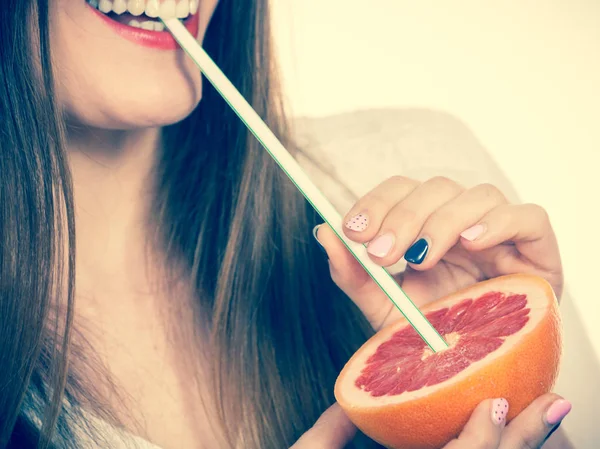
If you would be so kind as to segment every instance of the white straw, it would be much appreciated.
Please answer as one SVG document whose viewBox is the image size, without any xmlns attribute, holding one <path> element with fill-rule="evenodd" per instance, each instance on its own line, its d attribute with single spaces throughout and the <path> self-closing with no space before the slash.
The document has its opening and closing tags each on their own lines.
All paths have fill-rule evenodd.
<svg viewBox="0 0 600 449">
<path fill-rule="evenodd" d="M 178 19 L 162 20 L 167 28 L 185 51 L 191 57 L 214 87 L 231 107 L 305 197 L 334 231 L 348 249 L 433 351 L 437 352 L 445 349 L 449 346 L 398 285 L 386 269 L 376 264 L 369 258 L 364 245 L 349 240 L 342 231 L 342 218 L 337 211 L 328 200 L 311 181 L 294 159 L 251 106 L 238 91 Z"/>
</svg>

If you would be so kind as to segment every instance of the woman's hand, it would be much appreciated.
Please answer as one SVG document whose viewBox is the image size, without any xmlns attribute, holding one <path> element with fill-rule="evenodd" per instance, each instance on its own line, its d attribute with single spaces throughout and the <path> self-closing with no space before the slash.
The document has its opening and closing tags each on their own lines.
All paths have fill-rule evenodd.
<svg viewBox="0 0 600 449">
<path fill-rule="evenodd" d="M 548 437 L 555 431 L 571 408 L 570 404 L 555 394 L 547 394 L 538 398 L 533 402 L 506 426 L 505 419 L 509 404 L 503 399 L 487 400 L 480 403 L 458 437 L 447 444 L 443 449 L 530 449 L 541 448 Z M 356 430 L 338 405 L 335 404 L 324 413 L 313 427 L 303 435 L 291 449 L 343 449 L 352 439 Z M 564 449 L 568 446 L 560 445 Z"/>
<path fill-rule="evenodd" d="M 366 244 L 371 259 L 381 266 L 390 267 L 404 257 L 408 264 L 406 270 L 396 278 L 408 296 L 419 306 L 480 281 L 506 274 L 529 273 L 543 277 L 551 284 L 558 298 L 562 295 L 563 277 L 558 245 L 546 212 L 537 205 L 511 205 L 497 188 L 487 184 L 467 189 L 446 178 L 434 178 L 424 183 L 401 177 L 394 177 L 385 181 L 358 201 L 346 217 L 344 231 L 351 240 Z M 481 448 L 520 449 L 540 447 L 558 422 L 556 407 L 565 407 L 566 402 L 559 402 L 552 411 L 555 423 L 547 421 L 547 413 L 558 396 L 547 394 L 537 399 L 507 426 L 490 418 L 495 401 L 489 400 L 479 405 L 459 437 L 447 445 L 445 449 Z M 399 319 L 401 315 L 328 226 L 318 226 L 313 233 L 328 254 L 331 274 L 333 281 L 356 303 L 376 331 Z M 303 436 L 294 448 L 299 449 L 305 447 L 338 448 L 349 442 L 348 419 L 336 408 L 332 420 L 327 419 Z M 324 428 L 328 421 L 332 429 Z"/>
<path fill-rule="evenodd" d="M 458 437 L 447 444 L 443 449 L 535 449 L 540 448 L 558 427 L 563 418 L 570 412 L 571 404 L 554 394 L 546 394 L 536 399 L 506 426 L 505 419 L 506 413 L 502 413 L 502 409 L 508 411 L 508 403 L 503 399 L 487 400 L 480 403 Z M 568 446 L 560 446 L 564 449 L 568 449 Z"/>
<path fill-rule="evenodd" d="M 502 275 L 517 273 L 530 273 L 543 277 L 551 284 L 557 297 L 562 295 L 563 277 L 558 245 L 547 214 L 540 206 L 530 204 L 512 205 L 496 187 L 486 184 L 467 189 L 448 179 L 440 177 L 422 183 L 403 177 L 394 177 L 385 181 L 359 200 L 345 218 L 345 233 L 350 240 L 366 244 L 372 260 L 382 266 L 388 267 L 405 258 L 409 264 L 398 280 L 404 291 L 419 306 L 477 282 Z M 399 319 L 401 315 L 328 226 L 319 226 L 314 235 L 328 253 L 332 279 L 359 307 L 376 330 Z"/>
<path fill-rule="evenodd" d="M 313 427 L 309 430 L 293 445 L 291 449 L 343 449 L 353 438 L 356 432 L 356 428 L 345 415 L 340 406 L 336 403 L 326 410 L 317 421 Z"/>
</svg>

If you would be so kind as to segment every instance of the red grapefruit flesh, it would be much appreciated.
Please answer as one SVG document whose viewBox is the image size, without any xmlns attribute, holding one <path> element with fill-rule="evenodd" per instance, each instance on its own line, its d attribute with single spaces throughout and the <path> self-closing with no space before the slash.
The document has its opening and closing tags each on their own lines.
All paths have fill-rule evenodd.
<svg viewBox="0 0 600 449">
<path fill-rule="evenodd" d="M 356 352 L 339 375 L 334 389 L 337 401 L 358 428 L 385 447 L 396 449 L 440 448 L 459 434 L 476 406 L 485 399 L 505 397 L 510 405 L 508 422 L 537 397 L 550 391 L 557 377 L 562 345 L 560 322 L 557 300 L 550 285 L 543 279 L 529 275 L 509 275 L 482 282 L 443 298 L 422 308 L 422 312 L 449 344 L 451 348 L 434 354 L 407 322 L 403 319 L 379 331 Z"/>
</svg>

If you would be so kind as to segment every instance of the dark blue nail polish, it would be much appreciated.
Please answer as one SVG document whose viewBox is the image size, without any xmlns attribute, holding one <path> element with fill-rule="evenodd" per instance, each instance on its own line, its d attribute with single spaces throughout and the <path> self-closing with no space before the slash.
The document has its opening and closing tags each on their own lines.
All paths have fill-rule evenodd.
<svg viewBox="0 0 600 449">
<path fill-rule="evenodd" d="M 421 238 L 409 248 L 404 257 L 406 261 L 417 265 L 422 263 L 426 256 L 428 252 L 429 246 L 428 242 L 423 238 Z"/>
<path fill-rule="evenodd" d="M 561 422 L 560 422 L 556 425 L 555 425 L 545 438 L 543 443 L 545 443 L 553 434 L 559 428 L 561 424 Z"/>
<path fill-rule="evenodd" d="M 318 245 L 318 246 L 328 258 L 327 252 L 323 246 L 318 239 L 317 234 L 318 230 L 321 225 L 318 225 L 313 228 L 312 234 Z"/>
</svg>

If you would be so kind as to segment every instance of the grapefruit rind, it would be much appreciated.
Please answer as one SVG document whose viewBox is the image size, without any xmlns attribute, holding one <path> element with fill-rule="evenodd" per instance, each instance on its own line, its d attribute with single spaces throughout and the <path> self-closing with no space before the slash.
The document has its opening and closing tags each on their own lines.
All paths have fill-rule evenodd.
<svg viewBox="0 0 600 449">
<path fill-rule="evenodd" d="M 407 321 L 403 319 L 384 328 L 363 345 L 348 362 L 340 374 L 335 386 L 335 394 L 337 401 L 357 427 L 380 443 L 391 448 L 439 448 L 458 434 L 467 421 L 474 408 L 483 400 L 498 397 L 505 397 L 510 405 L 508 422 L 537 397 L 551 390 L 557 377 L 562 346 L 560 324 L 557 301 L 551 286 L 541 278 L 529 275 L 509 275 L 482 282 L 421 308 L 423 314 L 455 304 L 466 298 L 476 298 L 490 291 L 502 292 L 508 295 L 516 293 L 528 295 L 529 321 L 520 331 L 504 339 L 504 343 L 496 350 L 446 381 L 411 392 L 405 392 L 398 395 L 373 397 L 370 393 L 357 387 L 355 381 L 365 366 L 367 360 L 383 342 L 389 340 L 393 334 L 408 326 Z"/>
</svg>

